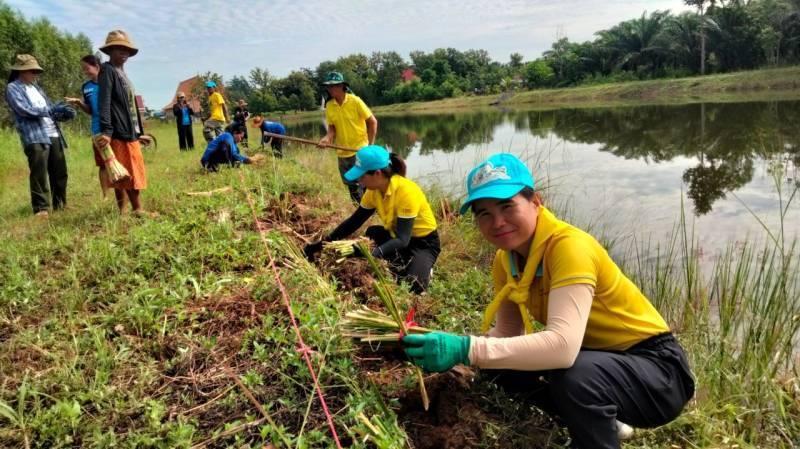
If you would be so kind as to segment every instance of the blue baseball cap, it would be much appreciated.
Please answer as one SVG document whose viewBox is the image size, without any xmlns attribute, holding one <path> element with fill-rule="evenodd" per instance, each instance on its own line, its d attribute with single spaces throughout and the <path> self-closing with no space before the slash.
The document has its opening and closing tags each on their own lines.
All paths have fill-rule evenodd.
<svg viewBox="0 0 800 449">
<path fill-rule="evenodd" d="M 205 83 L 205 87 L 208 88 L 216 88 L 217 86 L 216 82 L 214 81 L 208 81 Z"/>
<path fill-rule="evenodd" d="M 526 187 L 534 188 L 534 178 L 525 164 L 513 154 L 507 153 L 498 153 L 491 156 L 471 170 L 467 177 L 466 183 L 467 191 L 467 197 L 461 205 L 460 213 L 464 214 L 469 208 L 472 202 L 483 198 L 502 199 L 508 199 L 514 196 Z"/>
<path fill-rule="evenodd" d="M 368 171 L 384 169 L 390 165 L 390 155 L 388 151 L 381 146 L 375 145 L 368 145 L 360 149 L 356 154 L 356 160 L 355 165 L 344 174 L 345 179 L 350 182 L 354 182 L 364 175 Z"/>
</svg>

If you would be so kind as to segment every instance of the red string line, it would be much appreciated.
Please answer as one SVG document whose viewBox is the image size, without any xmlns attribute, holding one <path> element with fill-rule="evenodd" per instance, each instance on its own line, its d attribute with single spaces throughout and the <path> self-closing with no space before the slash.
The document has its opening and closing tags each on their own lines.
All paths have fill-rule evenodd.
<svg viewBox="0 0 800 449">
<path fill-rule="evenodd" d="M 259 224 L 254 202 L 250 192 L 245 183 L 244 177 L 241 171 L 239 171 L 239 176 L 247 198 L 253 217 L 255 224 L 269 259 L 269 266 L 272 270 L 297 338 L 298 346 L 297 350 L 303 357 L 313 380 L 314 386 L 326 417 L 332 436 L 338 449 L 342 448 L 332 417 L 325 400 L 309 355 L 311 349 L 305 344 L 291 307 L 291 302 L 281 279 L 268 243 L 264 229 Z"/>
</svg>

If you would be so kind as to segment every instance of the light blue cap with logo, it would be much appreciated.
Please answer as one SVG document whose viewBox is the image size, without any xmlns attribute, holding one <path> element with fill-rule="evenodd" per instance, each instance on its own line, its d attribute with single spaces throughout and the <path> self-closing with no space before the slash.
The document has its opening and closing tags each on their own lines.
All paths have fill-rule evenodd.
<svg viewBox="0 0 800 449">
<path fill-rule="evenodd" d="M 359 149 L 355 156 L 356 160 L 355 165 L 346 172 L 344 176 L 347 181 L 354 182 L 363 176 L 367 171 L 380 170 L 390 166 L 390 154 L 386 149 L 378 145 L 369 145 Z"/>
<path fill-rule="evenodd" d="M 460 213 L 464 214 L 469 208 L 472 202 L 481 199 L 489 198 L 494 199 L 508 199 L 514 196 L 526 187 L 534 188 L 534 179 L 530 171 L 524 163 L 514 155 L 509 153 L 498 153 L 491 156 L 471 170 L 467 177 L 466 183 L 467 191 L 467 197 L 461 205 Z"/>
<path fill-rule="evenodd" d="M 216 82 L 212 80 L 211 81 L 207 81 L 205 84 L 206 88 L 216 88 L 217 86 Z"/>
</svg>

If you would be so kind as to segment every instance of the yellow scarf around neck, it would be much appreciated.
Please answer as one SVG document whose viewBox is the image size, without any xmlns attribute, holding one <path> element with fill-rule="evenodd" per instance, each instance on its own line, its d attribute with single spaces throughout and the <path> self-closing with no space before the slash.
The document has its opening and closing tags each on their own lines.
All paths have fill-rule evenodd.
<svg viewBox="0 0 800 449">
<path fill-rule="evenodd" d="M 546 207 L 540 205 L 538 214 L 537 223 L 533 241 L 526 259 L 524 271 L 519 280 L 512 276 L 510 267 L 511 261 L 511 251 L 498 251 L 498 257 L 503 257 L 502 262 L 506 272 L 506 284 L 495 296 L 485 311 L 481 332 L 486 333 L 492 324 L 499 308 L 504 300 L 508 300 L 517 304 L 525 327 L 526 334 L 532 333 L 534 329 L 528 308 L 528 302 L 531 287 L 536 275 L 537 269 L 542 262 L 543 256 L 552 236 L 569 227 L 567 223 L 557 219 Z"/>
</svg>

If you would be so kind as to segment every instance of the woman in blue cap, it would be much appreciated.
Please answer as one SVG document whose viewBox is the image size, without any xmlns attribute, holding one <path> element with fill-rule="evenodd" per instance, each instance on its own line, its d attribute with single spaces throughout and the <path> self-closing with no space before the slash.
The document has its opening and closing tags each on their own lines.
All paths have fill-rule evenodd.
<svg viewBox="0 0 800 449">
<path fill-rule="evenodd" d="M 405 177 L 406 169 L 404 161 L 396 155 L 377 145 L 370 145 L 362 148 L 357 152 L 354 166 L 344 173 L 345 180 L 357 182 L 366 190 L 356 211 L 347 219 L 335 228 L 323 241 L 341 240 L 358 230 L 376 211 L 384 226 L 371 226 L 366 231 L 366 236 L 375 242 L 376 246 L 372 251 L 372 256 L 388 260 L 393 273 L 401 280 L 409 281 L 412 292 L 419 294 L 426 290 L 430 281 L 432 268 L 440 252 L 440 245 L 435 217 L 424 193 L 417 184 Z M 304 249 L 307 259 L 313 260 L 324 244 L 320 241 L 307 245 Z"/>
<path fill-rule="evenodd" d="M 492 268 L 495 296 L 486 311 L 483 323 L 484 336 L 462 336 L 439 332 L 423 335 L 408 335 L 403 340 L 406 352 L 414 363 L 429 371 L 445 371 L 460 363 L 476 366 L 508 392 L 530 401 L 548 413 L 558 415 L 567 425 L 575 447 L 608 449 L 621 447 L 619 440 L 632 430 L 626 423 L 639 427 L 655 427 L 675 420 L 694 393 L 694 381 L 683 350 L 659 313 L 637 287 L 624 275 L 605 250 L 592 236 L 555 217 L 542 203 L 534 188 L 534 179 L 525 165 L 511 153 L 494 154 L 473 169 L 467 177 L 468 196 L 461 208 L 462 213 L 471 210 L 482 236 L 498 248 Z M 541 324 L 535 332 L 534 320 Z"/>
</svg>

